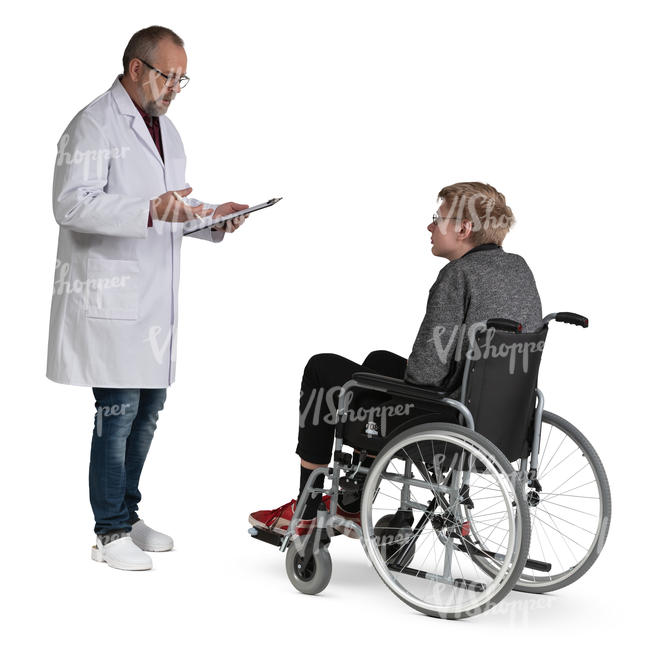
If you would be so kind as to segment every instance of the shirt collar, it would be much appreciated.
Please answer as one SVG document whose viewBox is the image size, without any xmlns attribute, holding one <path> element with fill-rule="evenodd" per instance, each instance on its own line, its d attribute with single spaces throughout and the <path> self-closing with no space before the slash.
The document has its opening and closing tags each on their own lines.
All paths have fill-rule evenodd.
<svg viewBox="0 0 650 650">
<path fill-rule="evenodd" d="M 482 244 L 474 247 L 465 253 L 459 260 L 471 253 L 483 250 L 487 250 L 502 249 L 502 247 L 494 243 L 485 243 L 487 244 Z"/>
<path fill-rule="evenodd" d="M 158 119 L 157 116 L 152 116 L 148 114 L 134 101 L 133 102 L 136 108 L 144 120 L 146 125 L 150 127 L 154 125 Z"/>
</svg>

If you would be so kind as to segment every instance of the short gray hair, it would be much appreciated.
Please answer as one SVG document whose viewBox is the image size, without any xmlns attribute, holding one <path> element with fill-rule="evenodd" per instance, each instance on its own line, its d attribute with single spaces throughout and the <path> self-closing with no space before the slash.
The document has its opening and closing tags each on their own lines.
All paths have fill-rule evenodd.
<svg viewBox="0 0 650 650">
<path fill-rule="evenodd" d="M 140 30 L 134 34 L 129 41 L 124 52 L 123 59 L 123 64 L 124 74 L 128 74 L 128 68 L 131 60 L 135 58 L 148 61 L 160 41 L 167 38 L 171 39 L 174 44 L 184 48 L 184 41 L 172 30 L 165 27 L 155 25 Z"/>
</svg>

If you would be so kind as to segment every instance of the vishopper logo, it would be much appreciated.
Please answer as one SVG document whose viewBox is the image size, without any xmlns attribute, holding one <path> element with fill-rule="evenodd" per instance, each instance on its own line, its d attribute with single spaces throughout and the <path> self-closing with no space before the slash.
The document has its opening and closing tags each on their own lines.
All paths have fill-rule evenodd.
<svg viewBox="0 0 650 650">
<path fill-rule="evenodd" d="M 182 197 L 182 201 L 174 200 L 170 200 L 170 191 L 151 200 L 151 209 L 152 213 L 155 217 L 154 222 L 154 226 L 161 222 L 169 222 L 175 225 L 177 223 L 183 224 L 189 221 L 198 220 L 201 225 L 206 226 L 210 224 L 215 212 L 215 208 L 211 207 L 207 207 L 197 199 L 186 195 Z M 215 225 L 214 228 L 222 229 L 226 226 L 223 222 Z M 208 214 L 201 214 L 201 210 L 206 210 Z M 189 188 L 185 188 L 179 192 L 183 192 Z"/>
<path fill-rule="evenodd" d="M 67 150 L 70 140 L 70 135 L 65 132 L 59 141 L 56 165 L 60 167 L 64 165 L 78 165 L 82 166 L 82 170 L 83 178 L 88 178 L 99 175 L 103 169 L 107 166 L 107 161 L 114 159 L 125 158 L 127 153 L 131 148 L 127 146 L 107 148 L 102 148 L 83 150 L 75 148 L 71 151 Z"/>
<path fill-rule="evenodd" d="M 516 368 L 518 355 L 521 355 L 523 372 L 528 372 L 530 354 L 543 352 L 544 341 L 515 341 L 511 343 L 502 342 L 498 346 L 492 343 L 496 333 L 496 329 L 492 327 L 487 329 L 484 343 L 479 346 L 477 335 L 485 329 L 485 322 L 478 322 L 468 327 L 465 323 L 460 326 L 454 325 L 451 329 L 442 325 L 434 326 L 433 335 L 426 342 L 432 343 L 438 360 L 443 364 L 447 364 L 451 353 L 456 362 L 464 361 L 466 352 L 469 351 L 469 358 L 473 361 L 481 359 L 510 357 L 509 366 L 509 374 L 513 374 Z M 469 341 L 469 347 L 457 343 L 466 341 L 466 336 Z"/>
<path fill-rule="evenodd" d="M 127 408 L 132 404 L 128 403 L 120 403 L 122 404 L 102 405 L 97 407 L 96 418 L 96 423 L 95 430 L 97 437 L 102 437 L 103 434 L 104 418 L 114 417 L 116 416 L 125 415 Z"/>
<path fill-rule="evenodd" d="M 103 277 L 95 277 L 82 280 L 78 278 L 71 280 L 65 278 L 71 273 L 71 267 L 70 263 L 57 259 L 55 266 L 55 279 L 53 285 L 53 291 L 52 295 L 59 295 L 75 293 L 83 294 L 85 298 L 90 290 L 100 291 L 113 288 L 125 287 L 131 278 L 129 275 L 114 275 Z"/>
<path fill-rule="evenodd" d="M 516 341 L 510 344 L 502 343 L 497 346 L 492 344 L 496 332 L 495 328 L 489 328 L 486 334 L 485 346 L 483 350 L 477 347 L 472 350 L 470 354 L 470 359 L 475 360 L 482 358 L 486 359 L 491 357 L 496 358 L 501 357 L 505 358 L 510 356 L 509 369 L 509 373 L 513 374 L 515 370 L 517 355 L 522 355 L 522 368 L 523 372 L 528 372 L 529 362 L 529 354 L 534 353 L 542 353 L 544 346 L 545 340 L 535 341 Z"/>
<path fill-rule="evenodd" d="M 166 353 L 169 348 L 173 333 L 171 325 L 164 336 L 161 340 L 159 336 L 162 331 L 162 326 L 156 325 L 149 328 L 148 336 L 143 341 L 149 343 L 154 357 L 156 361 L 161 366 L 165 358 Z M 172 361 L 175 357 L 175 346 L 172 352 Z"/>
<path fill-rule="evenodd" d="M 481 619 L 486 616 L 500 618 L 499 624 L 502 626 L 507 622 L 507 626 L 515 630 L 521 630 L 522 626 L 527 627 L 530 620 L 530 612 L 550 610 L 555 604 L 551 598 L 545 597 L 538 594 L 520 594 L 510 593 L 506 598 L 496 605 L 487 610 L 480 607 L 468 610 L 471 616 L 481 613 Z M 456 602 L 450 597 L 447 604 L 452 605 Z M 451 616 L 446 616 L 443 614 L 440 618 L 454 618 Z M 543 614 L 536 614 L 535 616 L 543 617 Z"/>
<path fill-rule="evenodd" d="M 378 405 L 367 407 L 350 408 L 355 395 L 351 392 L 347 392 L 344 397 L 342 418 L 342 422 L 367 421 L 381 422 L 380 431 L 383 436 L 388 429 L 388 419 L 397 416 L 408 415 L 415 405 L 410 403 L 391 405 Z M 318 389 L 312 389 L 304 409 L 300 412 L 299 423 L 300 428 L 305 428 L 312 406 L 313 412 L 310 423 L 316 427 L 320 422 L 321 413 L 324 401 L 326 408 L 326 413 L 321 417 L 324 423 L 332 425 L 336 424 L 336 414 L 338 407 L 338 402 L 341 386 L 335 386 L 326 390 L 322 387 Z M 302 391 L 301 398 L 305 395 Z"/>
<path fill-rule="evenodd" d="M 411 455 L 416 455 L 426 460 L 426 467 L 434 479 L 442 484 L 445 473 L 447 481 L 452 478 L 451 473 L 447 474 L 450 468 L 460 468 L 471 473 L 480 474 L 484 473 L 484 463 L 472 454 L 468 455 L 467 450 L 460 450 L 452 443 L 446 443 L 446 448 L 444 452 L 429 453 L 427 447 L 416 444 L 413 448 Z M 500 466 L 500 472 L 513 483 L 522 481 L 526 482 L 528 478 L 522 478 L 518 469 L 511 465 L 501 468 L 499 459 L 484 448 L 482 451 L 488 464 Z"/>
<path fill-rule="evenodd" d="M 497 229 L 510 225 L 511 219 L 505 214 L 493 215 L 496 203 L 493 199 L 487 199 L 481 194 L 475 194 L 469 197 L 456 195 L 449 205 L 446 219 L 438 221 L 438 229 L 445 235 L 450 224 L 455 223 L 458 227 L 463 220 L 471 221 L 472 225 L 472 232 L 477 232 L 483 230 Z"/>
</svg>

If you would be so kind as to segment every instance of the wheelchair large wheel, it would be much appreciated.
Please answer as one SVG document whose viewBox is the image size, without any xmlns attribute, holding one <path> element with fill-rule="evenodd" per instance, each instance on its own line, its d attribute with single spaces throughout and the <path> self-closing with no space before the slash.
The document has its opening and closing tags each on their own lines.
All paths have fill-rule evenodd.
<svg viewBox="0 0 650 650">
<path fill-rule="evenodd" d="M 507 459 L 497 447 L 476 432 L 456 424 L 428 423 L 412 427 L 389 441 L 377 456 L 366 478 L 362 499 L 361 514 L 364 547 L 373 566 L 383 581 L 404 603 L 425 614 L 442 618 L 460 619 L 482 612 L 497 604 L 514 586 L 526 560 L 530 538 L 530 522 L 523 489 Z M 474 559 L 475 554 L 488 558 L 499 557 L 495 572 L 485 572 Z M 462 511 L 472 498 L 473 530 Z M 480 535 L 480 547 L 474 534 Z"/>
<path fill-rule="evenodd" d="M 602 463 L 592 445 L 580 431 L 566 420 L 550 412 L 543 411 L 537 479 L 542 487 L 541 492 L 526 486 L 531 518 L 531 540 L 529 557 L 551 564 L 550 572 L 524 569 L 514 589 L 532 593 L 541 593 L 556 590 L 568 585 L 580 578 L 595 562 L 606 541 L 611 518 L 611 495 L 608 480 Z"/>
<path fill-rule="evenodd" d="M 543 593 L 563 588 L 580 578 L 595 562 L 606 540 L 611 516 L 611 497 L 607 477 L 601 461 L 592 446 L 582 433 L 567 421 L 551 412 L 543 411 L 537 478 L 542 490 L 524 484 L 531 518 L 531 539 L 529 557 L 515 586 L 514 590 L 532 593 Z M 494 572 L 493 562 L 477 554 L 474 560 L 488 572 Z M 471 509 L 464 512 L 471 523 L 473 515 Z"/>
</svg>

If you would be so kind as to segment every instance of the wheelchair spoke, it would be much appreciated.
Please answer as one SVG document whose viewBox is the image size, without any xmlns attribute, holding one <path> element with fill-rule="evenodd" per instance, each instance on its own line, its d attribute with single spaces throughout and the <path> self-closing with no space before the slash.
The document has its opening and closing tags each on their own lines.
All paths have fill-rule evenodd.
<svg viewBox="0 0 650 650">
<path fill-rule="evenodd" d="M 554 545 L 549 537 L 547 532 L 543 525 L 544 523 L 537 515 L 535 512 L 534 523 L 538 524 L 537 529 L 544 535 L 553 554 L 558 563 L 561 563 L 561 559 L 556 550 Z M 546 561 L 546 557 L 544 553 L 542 554 L 544 561 Z"/>
<path fill-rule="evenodd" d="M 577 489 L 579 489 L 587 485 L 596 484 L 595 479 L 578 486 L 567 490 L 562 492 L 551 491 L 551 492 L 544 490 L 543 493 L 544 497 L 548 497 L 549 495 L 553 498 L 564 496 L 572 496 L 576 497 L 594 499 L 599 499 L 595 496 L 573 495 L 569 495 L 568 493 Z M 550 498 L 547 500 L 551 500 Z"/>
<path fill-rule="evenodd" d="M 390 495 L 380 490 L 379 493 L 379 495 L 384 496 L 388 498 L 392 499 L 401 503 L 401 497 L 396 497 L 392 495 Z"/>
<path fill-rule="evenodd" d="M 579 452 L 579 448 L 576 447 L 573 451 L 572 451 L 560 461 L 554 465 L 554 467 L 550 469 L 544 469 L 542 475 L 545 476 L 549 474 L 553 471 L 572 456 L 574 453 Z"/>
<path fill-rule="evenodd" d="M 569 521 L 556 515 L 553 515 L 543 508 L 541 508 L 541 512 L 544 512 L 555 524 L 555 520 L 558 519 L 563 522 L 571 526 L 573 526 L 593 536 L 593 532 L 588 530 Z M 567 534 L 562 532 L 559 528 L 548 525 L 562 535 L 562 537 L 571 540 L 575 544 L 586 550 L 588 549 L 583 546 L 576 541 Z"/>
<path fill-rule="evenodd" d="M 521 504 L 521 488 L 516 496 L 507 471 L 508 465 L 495 465 L 492 450 L 487 457 L 480 444 L 482 437 L 456 424 L 453 434 L 435 430 L 410 437 L 405 433 L 401 436 L 403 444 L 388 443 L 378 455 L 366 479 L 365 489 L 376 496 L 375 501 L 362 500 L 362 525 L 371 534 L 366 547 L 373 564 L 386 584 L 410 603 L 417 603 L 426 610 L 454 612 L 480 608 L 505 586 L 504 576 L 517 576 L 523 562 L 517 563 L 518 536 L 525 529 L 514 527 L 516 509 L 512 504 L 518 498 L 522 513 L 527 514 Z M 467 509 L 469 504 L 472 508 L 472 516 Z"/>
<path fill-rule="evenodd" d="M 578 474 L 582 471 L 589 468 L 589 465 L 585 465 L 575 472 L 569 477 L 562 482 L 556 489 L 558 489 L 562 487 L 569 481 Z"/>
<path fill-rule="evenodd" d="M 482 532 L 485 530 L 489 530 L 494 531 L 498 530 L 508 532 L 508 529 L 498 525 L 506 519 L 505 515 L 499 519 L 495 524 L 480 522 L 479 520 L 479 526 L 483 526 L 483 528 L 477 528 L 478 530 L 474 532 Z M 487 538 L 483 539 L 484 542 L 490 541 L 492 533 L 489 534 Z"/>
<path fill-rule="evenodd" d="M 547 448 L 550 441 L 552 430 L 553 432 L 553 426 L 551 426 L 549 432 L 548 437 L 547 435 L 545 440 L 544 447 L 539 456 L 538 465 L 538 467 L 544 466 L 543 465 L 543 464 Z"/>
<path fill-rule="evenodd" d="M 545 469 L 548 467 L 559 450 L 566 441 L 566 437 L 563 437 L 560 443 L 550 458 L 544 466 L 542 462 L 541 458 L 538 465 L 538 475 L 542 475 L 545 473 Z M 548 437 L 547 442 L 550 442 L 551 430 Z"/>
<path fill-rule="evenodd" d="M 544 521 L 543 519 L 538 516 L 538 521 L 542 526 L 542 530 L 543 530 L 548 541 L 551 543 L 549 535 L 549 529 L 560 533 L 560 538 L 564 546 L 569 553 L 573 558 L 572 562 L 576 562 L 579 560 L 576 557 L 574 552 L 568 544 L 566 540 L 575 541 L 563 534 L 558 529 Z M 559 557 L 555 546 L 553 544 L 552 547 L 558 561 L 561 561 Z"/>
<path fill-rule="evenodd" d="M 561 503 L 554 502 L 550 504 L 553 505 L 551 506 L 562 508 L 585 515 L 585 516 L 594 518 L 598 518 L 598 514 L 592 513 L 582 510 L 561 504 Z M 547 499 L 542 499 L 538 507 L 547 502 Z"/>
<path fill-rule="evenodd" d="M 547 511 L 538 505 L 532 514 L 533 529 L 533 533 L 544 537 L 547 545 L 537 544 L 531 550 L 531 557 L 541 555 L 541 559 L 546 562 L 546 555 L 544 551 L 545 546 L 549 547 L 555 558 L 554 566 L 558 568 L 566 566 L 566 561 L 560 555 L 549 534 L 554 533 L 558 534 L 572 559 L 571 560 L 572 564 L 577 564 L 579 560 L 567 542 L 567 539 L 586 552 L 587 548 L 558 528 L 558 526 L 545 520 L 542 515 L 548 517 L 552 523 L 555 518 Z"/>
<path fill-rule="evenodd" d="M 420 456 L 421 461 L 422 465 L 425 469 L 426 471 L 426 463 L 422 455 L 422 452 L 419 445 L 416 445 L 416 447 Z M 434 491 L 433 488 L 433 484 L 430 479 L 430 476 L 428 471 L 422 472 L 421 470 L 421 474 L 424 473 L 426 478 L 429 482 L 432 492 Z M 440 482 L 436 476 L 436 478 L 438 483 Z M 435 470 L 435 463 L 434 465 L 434 472 Z M 433 441 L 432 443 L 432 449 L 433 447 Z"/>
<path fill-rule="evenodd" d="M 541 593 L 561 588 L 579 578 L 595 561 L 607 535 L 611 511 L 611 500 L 607 478 L 600 460 L 587 438 L 570 423 L 555 414 L 543 411 L 537 470 L 537 479 L 540 486 L 526 484 L 531 523 L 531 539 L 529 557 L 540 564 L 529 563 L 536 568 L 525 567 L 517 583 L 516 589 L 533 593 Z"/>
</svg>

